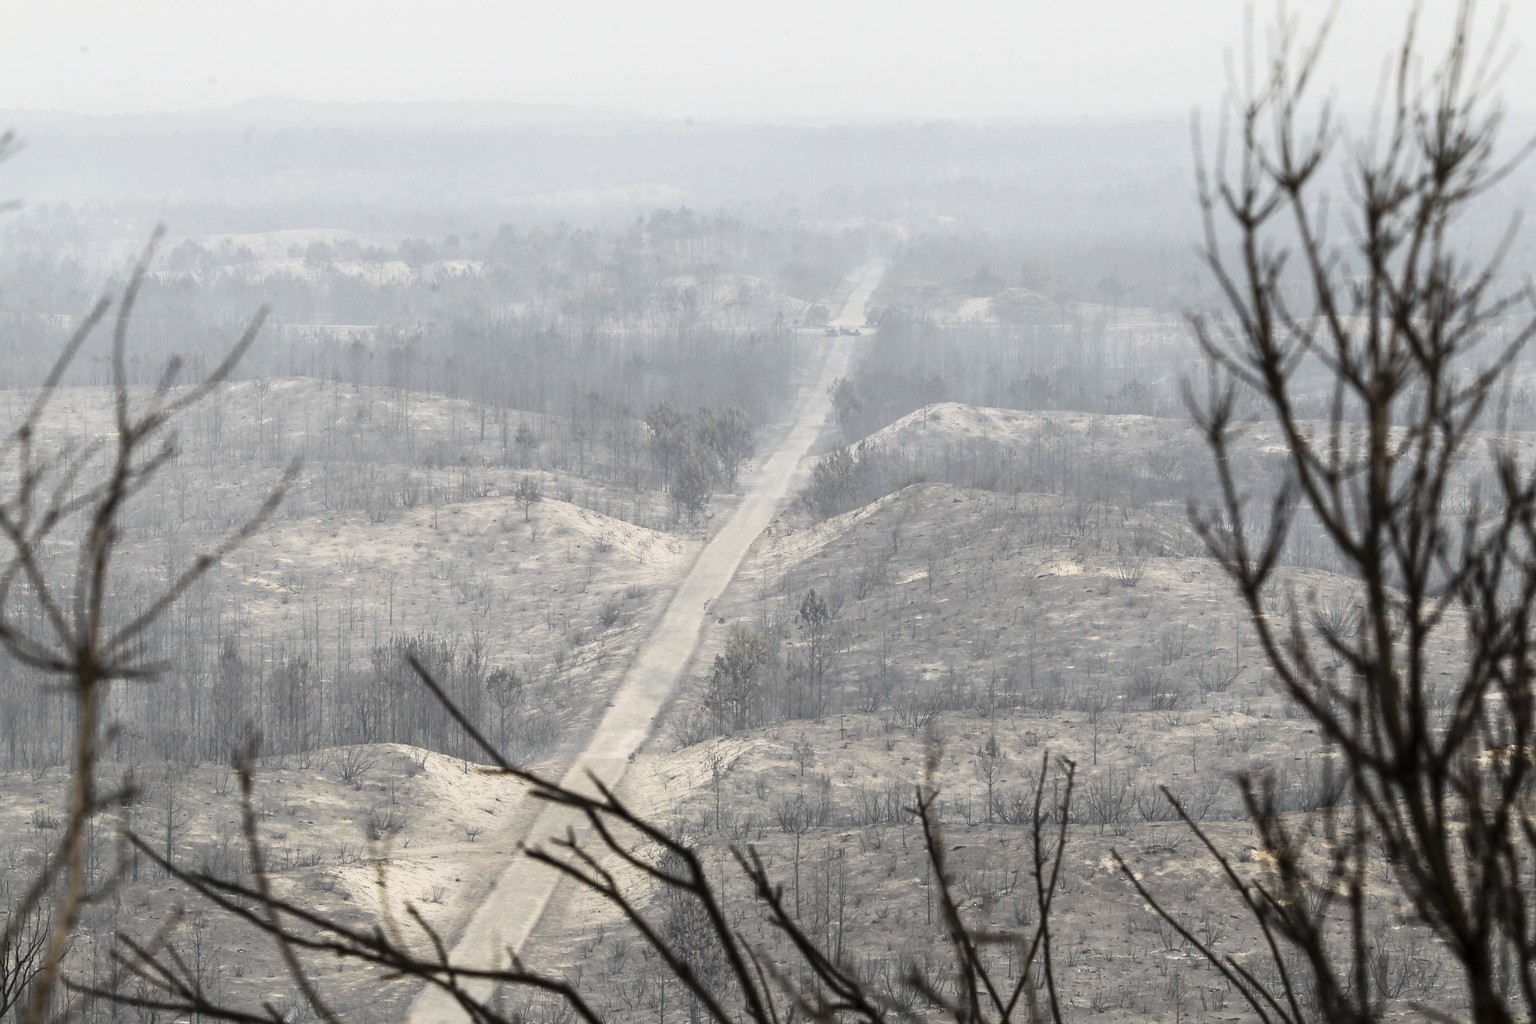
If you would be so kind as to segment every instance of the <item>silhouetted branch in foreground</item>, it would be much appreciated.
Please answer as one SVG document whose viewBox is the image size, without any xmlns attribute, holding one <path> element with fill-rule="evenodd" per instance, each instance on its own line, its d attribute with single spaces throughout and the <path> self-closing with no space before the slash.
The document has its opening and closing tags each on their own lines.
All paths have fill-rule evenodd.
<svg viewBox="0 0 1536 1024">
<path fill-rule="evenodd" d="M 940 901 L 955 974 L 965 981 L 948 996 L 914 963 L 905 980 L 927 1002 L 927 1013 L 897 1005 L 801 925 L 755 848 L 732 848 L 734 861 L 764 919 L 782 936 L 797 963 L 778 962 L 731 926 L 726 904 L 694 847 L 637 813 L 609 787 L 590 777 L 591 792 L 576 791 L 513 765 L 489 743 L 419 663 L 412 663 L 423 684 L 464 727 L 498 772 L 525 782 L 532 797 L 572 809 L 584 821 L 589 838 L 580 838 L 576 830 L 528 848 L 527 854 L 612 906 L 707 1017 L 721 1024 L 747 1019 L 764 1024 L 779 1024 L 801 1017 L 818 1021 L 916 1019 L 936 1010 L 959 1022 L 1061 1019 L 1051 957 L 1050 920 L 1066 844 L 1074 765 L 1060 763 L 1060 803 L 1049 806 L 1050 759 L 1044 756 L 1035 791 L 1032 831 L 1035 925 L 1024 933 L 987 932 L 970 927 L 955 895 L 935 810 L 936 754 L 915 794 L 915 810 Z M 249 755 L 238 765 L 252 882 L 243 883 L 174 865 L 142 838 L 133 838 L 137 851 L 210 904 L 267 936 L 278 946 L 295 985 L 317 1014 L 329 1020 L 329 1011 L 299 955 L 322 953 L 386 969 L 391 977 L 412 977 L 447 992 L 471 1021 L 498 1022 L 517 1018 L 502 1006 L 501 988 L 529 988 L 557 997 L 582 1019 L 596 1024 L 608 1018 L 571 981 L 530 968 L 510 949 L 505 969 L 475 969 L 457 966 L 441 936 L 409 904 L 404 912 L 427 948 L 422 954 L 392 921 L 368 928 L 353 927 L 274 894 L 266 882 L 257 823 L 251 810 L 252 762 Z M 219 1002 L 202 989 L 168 943 L 126 943 L 118 954 L 125 969 L 146 988 L 138 994 L 82 988 L 90 994 L 129 1005 L 234 1021 L 274 1019 Z M 623 874 L 655 884 L 665 901 L 687 902 L 697 913 L 704 935 L 683 949 L 650 912 L 653 901 L 637 899 Z M 1020 948 L 1018 977 L 1005 985 L 978 951 L 1004 942 Z M 491 996 L 478 999 L 464 987 L 468 980 L 495 982 Z M 699 948 L 717 951 L 707 970 L 694 954 Z M 1049 996 L 1042 1008 L 1035 995 L 1041 985 Z"/>
</svg>

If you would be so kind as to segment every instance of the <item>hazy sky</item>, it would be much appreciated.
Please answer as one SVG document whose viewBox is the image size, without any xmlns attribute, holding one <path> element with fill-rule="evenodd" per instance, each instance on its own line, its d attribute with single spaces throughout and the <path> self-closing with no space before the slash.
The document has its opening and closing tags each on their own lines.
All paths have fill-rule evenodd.
<svg viewBox="0 0 1536 1024">
<path fill-rule="evenodd" d="M 670 116 L 789 116 L 901 115 L 960 117 L 1185 114 L 1194 107 L 1212 108 L 1223 86 L 1226 54 L 1242 55 L 1246 5 L 1236 0 L 813 0 L 440 0 L 23 0 L 7 4 L 0 44 L 0 107 L 107 112 L 221 107 L 249 97 L 286 97 L 314 100 L 484 100 L 614 107 Z M 1369 102 L 1386 51 L 1399 37 L 1410 0 L 1344 0 L 1326 71 L 1347 101 Z M 1505 91 L 1517 109 L 1536 96 L 1536 3 L 1524 0 L 1508 12 L 1504 39 L 1523 44 L 1505 78 Z M 1427 0 L 1425 39 L 1444 44 L 1451 0 Z M 1274 2 L 1253 5 L 1260 46 L 1276 15 Z M 1289 8 L 1313 26 L 1324 0 L 1290 0 Z M 1479 7 L 1479 25 L 1491 28 L 1499 6 L 1486 2 Z"/>
</svg>

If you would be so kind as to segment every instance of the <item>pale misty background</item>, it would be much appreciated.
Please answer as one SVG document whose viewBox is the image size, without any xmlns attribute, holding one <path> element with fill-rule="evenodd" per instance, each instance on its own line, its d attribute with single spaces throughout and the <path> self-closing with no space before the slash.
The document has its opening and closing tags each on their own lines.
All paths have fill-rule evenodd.
<svg viewBox="0 0 1536 1024">
<path fill-rule="evenodd" d="M 14 5 L 0 49 L 0 106 L 98 113 L 216 108 L 260 96 L 343 102 L 437 100 L 577 105 L 650 115 L 712 117 L 1043 117 L 1179 115 L 1213 104 L 1225 74 L 1223 56 L 1241 50 L 1247 6 L 1230 0 L 1044 2 L 868 3 L 799 0 L 755 6 L 706 0 L 530 2 L 371 3 L 358 0 L 216 4 L 151 0 L 130 5 L 90 2 Z M 1368 103 L 1381 71 L 1381 56 L 1397 37 L 1411 4 L 1403 0 L 1343 4 L 1334 34 L 1327 76 L 1349 104 Z M 1504 39 L 1536 39 L 1536 6 L 1484 4 L 1479 24 L 1507 18 Z M 1504 83 L 1516 106 L 1536 88 L 1536 63 L 1516 60 Z M 1426 37 L 1443 38 L 1454 5 L 1432 2 L 1422 16 Z M 1306 0 L 1288 6 L 1307 25 L 1315 25 L 1328 4 Z M 1273 19 L 1267 4 L 1253 16 L 1261 38 Z"/>
</svg>

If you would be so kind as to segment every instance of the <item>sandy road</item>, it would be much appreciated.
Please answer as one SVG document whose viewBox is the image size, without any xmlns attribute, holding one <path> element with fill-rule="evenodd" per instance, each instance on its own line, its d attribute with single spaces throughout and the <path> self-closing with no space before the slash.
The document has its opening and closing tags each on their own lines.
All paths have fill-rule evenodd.
<svg viewBox="0 0 1536 1024">
<path fill-rule="evenodd" d="M 703 549 L 667 607 L 652 635 L 643 644 L 585 750 L 575 759 L 561 782 L 567 787 L 586 788 L 590 772 L 612 788 L 622 780 L 631 755 L 644 742 L 697 648 L 708 604 L 724 592 L 752 543 L 765 529 L 798 476 L 801 463 L 823 427 L 829 411 L 828 388 L 837 377 L 847 373 L 853 338 L 830 339 L 820 374 L 800 392 L 792 426 L 777 449 L 744 479 L 745 495 L 733 515 Z M 560 879 L 554 870 L 515 856 L 469 921 L 452 952 L 452 961 L 462 968 L 498 968 L 508 964 L 508 952 L 519 950 L 540 920 Z M 407 1024 L 455 1024 L 469 1019 L 462 1009 L 434 986 L 419 994 L 407 1011 Z M 859 271 L 835 325 L 855 327 L 863 324 L 865 306 L 883 274 L 884 265 L 872 264 Z M 547 806 L 538 811 L 526 836 L 535 843 L 576 828 L 579 839 L 585 832 L 581 820 L 565 809 Z M 478 999 L 490 996 L 491 983 L 465 983 L 465 988 Z"/>
</svg>

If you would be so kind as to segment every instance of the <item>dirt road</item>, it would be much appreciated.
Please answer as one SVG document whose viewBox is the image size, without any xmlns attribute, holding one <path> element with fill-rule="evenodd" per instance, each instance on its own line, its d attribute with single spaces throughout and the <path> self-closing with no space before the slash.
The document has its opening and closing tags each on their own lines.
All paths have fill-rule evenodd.
<svg viewBox="0 0 1536 1024">
<path fill-rule="evenodd" d="M 562 782 L 569 787 L 586 787 L 589 772 L 613 787 L 622 779 L 630 757 L 646 739 L 696 649 L 708 604 L 724 592 L 752 543 L 762 533 L 796 480 L 803 460 L 824 425 L 829 411 L 828 390 L 834 379 L 847 373 L 853 338 L 830 338 L 820 374 L 800 391 L 793 423 L 780 446 L 743 480 L 746 494 L 729 520 L 707 544 L 672 599 L 654 631 L 642 647 L 585 750 L 574 761 Z M 508 952 L 520 949 L 540 919 L 560 879 L 555 871 L 515 856 L 469 922 L 452 953 L 453 963 L 464 968 L 498 968 L 508 964 Z M 461 1008 L 432 986 L 415 998 L 407 1014 L 408 1024 L 453 1024 L 470 1019 Z M 834 326 L 862 326 L 865 307 L 884 270 L 883 264 L 871 264 L 853 276 L 851 291 Z M 536 815 L 527 835 L 531 843 L 562 835 L 581 821 L 559 808 L 545 807 Z M 490 995 L 491 983 L 466 983 L 465 987 L 479 999 Z"/>
</svg>

